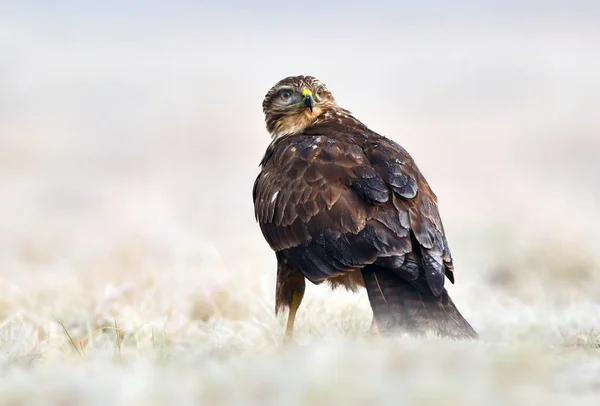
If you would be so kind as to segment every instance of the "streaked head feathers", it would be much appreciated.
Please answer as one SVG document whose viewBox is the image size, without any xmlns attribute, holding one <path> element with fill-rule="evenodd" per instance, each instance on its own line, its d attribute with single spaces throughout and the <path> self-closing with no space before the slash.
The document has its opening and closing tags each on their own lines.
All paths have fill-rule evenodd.
<svg viewBox="0 0 600 406">
<path fill-rule="evenodd" d="M 290 76 L 280 81 L 271 88 L 264 98 L 263 107 L 267 129 L 273 138 L 277 138 L 288 135 L 299 134 L 327 111 L 338 107 L 333 96 L 324 83 L 312 76 Z"/>
</svg>

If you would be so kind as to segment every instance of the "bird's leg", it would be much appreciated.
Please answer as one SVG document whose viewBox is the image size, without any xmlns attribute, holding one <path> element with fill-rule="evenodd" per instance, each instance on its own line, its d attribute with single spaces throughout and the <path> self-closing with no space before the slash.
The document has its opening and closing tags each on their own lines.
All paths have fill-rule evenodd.
<svg viewBox="0 0 600 406">
<path fill-rule="evenodd" d="M 301 272 L 288 266 L 286 259 L 279 253 L 277 253 L 278 265 L 276 289 L 276 304 L 275 308 L 276 314 L 281 309 L 288 307 L 289 311 L 284 340 L 284 344 L 289 343 L 292 339 L 295 318 L 296 314 L 304 295 L 305 289 L 305 278 Z"/>
<path fill-rule="evenodd" d="M 284 340 L 284 344 L 292 342 L 292 340 L 295 317 L 298 309 L 302 300 L 304 292 L 293 291 L 292 295 L 292 299 L 290 305 L 288 318 L 286 328 Z"/>
</svg>

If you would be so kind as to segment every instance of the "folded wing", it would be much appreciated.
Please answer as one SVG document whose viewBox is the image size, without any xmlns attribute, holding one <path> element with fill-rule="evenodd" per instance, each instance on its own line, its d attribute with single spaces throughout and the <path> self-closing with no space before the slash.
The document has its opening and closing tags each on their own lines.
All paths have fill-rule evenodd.
<svg viewBox="0 0 600 406">
<path fill-rule="evenodd" d="M 301 136 L 280 139 L 270 147 L 262 163 L 263 168 L 254 185 L 253 194 L 256 218 L 269 245 L 315 284 L 330 278 L 374 264 L 391 270 L 421 289 L 427 289 L 437 296 L 443 291 L 445 274 L 453 282 L 452 261 L 437 207 L 437 199 L 407 152 L 398 145 L 371 132 L 368 137 L 340 134 L 336 136 Z"/>
</svg>

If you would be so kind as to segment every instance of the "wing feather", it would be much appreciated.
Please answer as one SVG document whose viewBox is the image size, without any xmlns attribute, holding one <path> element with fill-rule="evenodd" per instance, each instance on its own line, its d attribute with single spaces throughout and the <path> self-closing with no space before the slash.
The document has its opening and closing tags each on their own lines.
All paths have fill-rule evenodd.
<svg viewBox="0 0 600 406">
<path fill-rule="evenodd" d="M 263 161 L 263 168 L 254 185 L 253 192 L 256 216 L 262 231 L 269 244 L 315 284 L 373 263 L 391 269 L 404 278 L 438 295 L 443 291 L 445 275 L 454 282 L 452 260 L 437 207 L 437 199 L 409 154 L 401 146 L 372 132 L 369 137 L 358 137 L 349 132 L 337 133 L 329 128 L 318 134 L 283 138 L 270 147 Z"/>
</svg>

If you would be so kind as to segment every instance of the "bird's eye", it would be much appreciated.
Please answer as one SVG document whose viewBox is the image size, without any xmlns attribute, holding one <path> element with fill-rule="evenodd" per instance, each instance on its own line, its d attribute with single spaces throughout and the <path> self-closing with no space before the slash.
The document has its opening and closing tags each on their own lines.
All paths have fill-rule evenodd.
<svg viewBox="0 0 600 406">
<path fill-rule="evenodd" d="M 323 88 L 322 86 L 318 88 L 316 93 L 317 97 L 321 98 L 324 97 L 325 93 L 325 91 L 324 86 Z"/>
<path fill-rule="evenodd" d="M 280 91 L 279 96 L 281 100 L 285 102 L 289 101 L 292 95 L 291 91 L 286 89 L 284 89 Z"/>
</svg>

